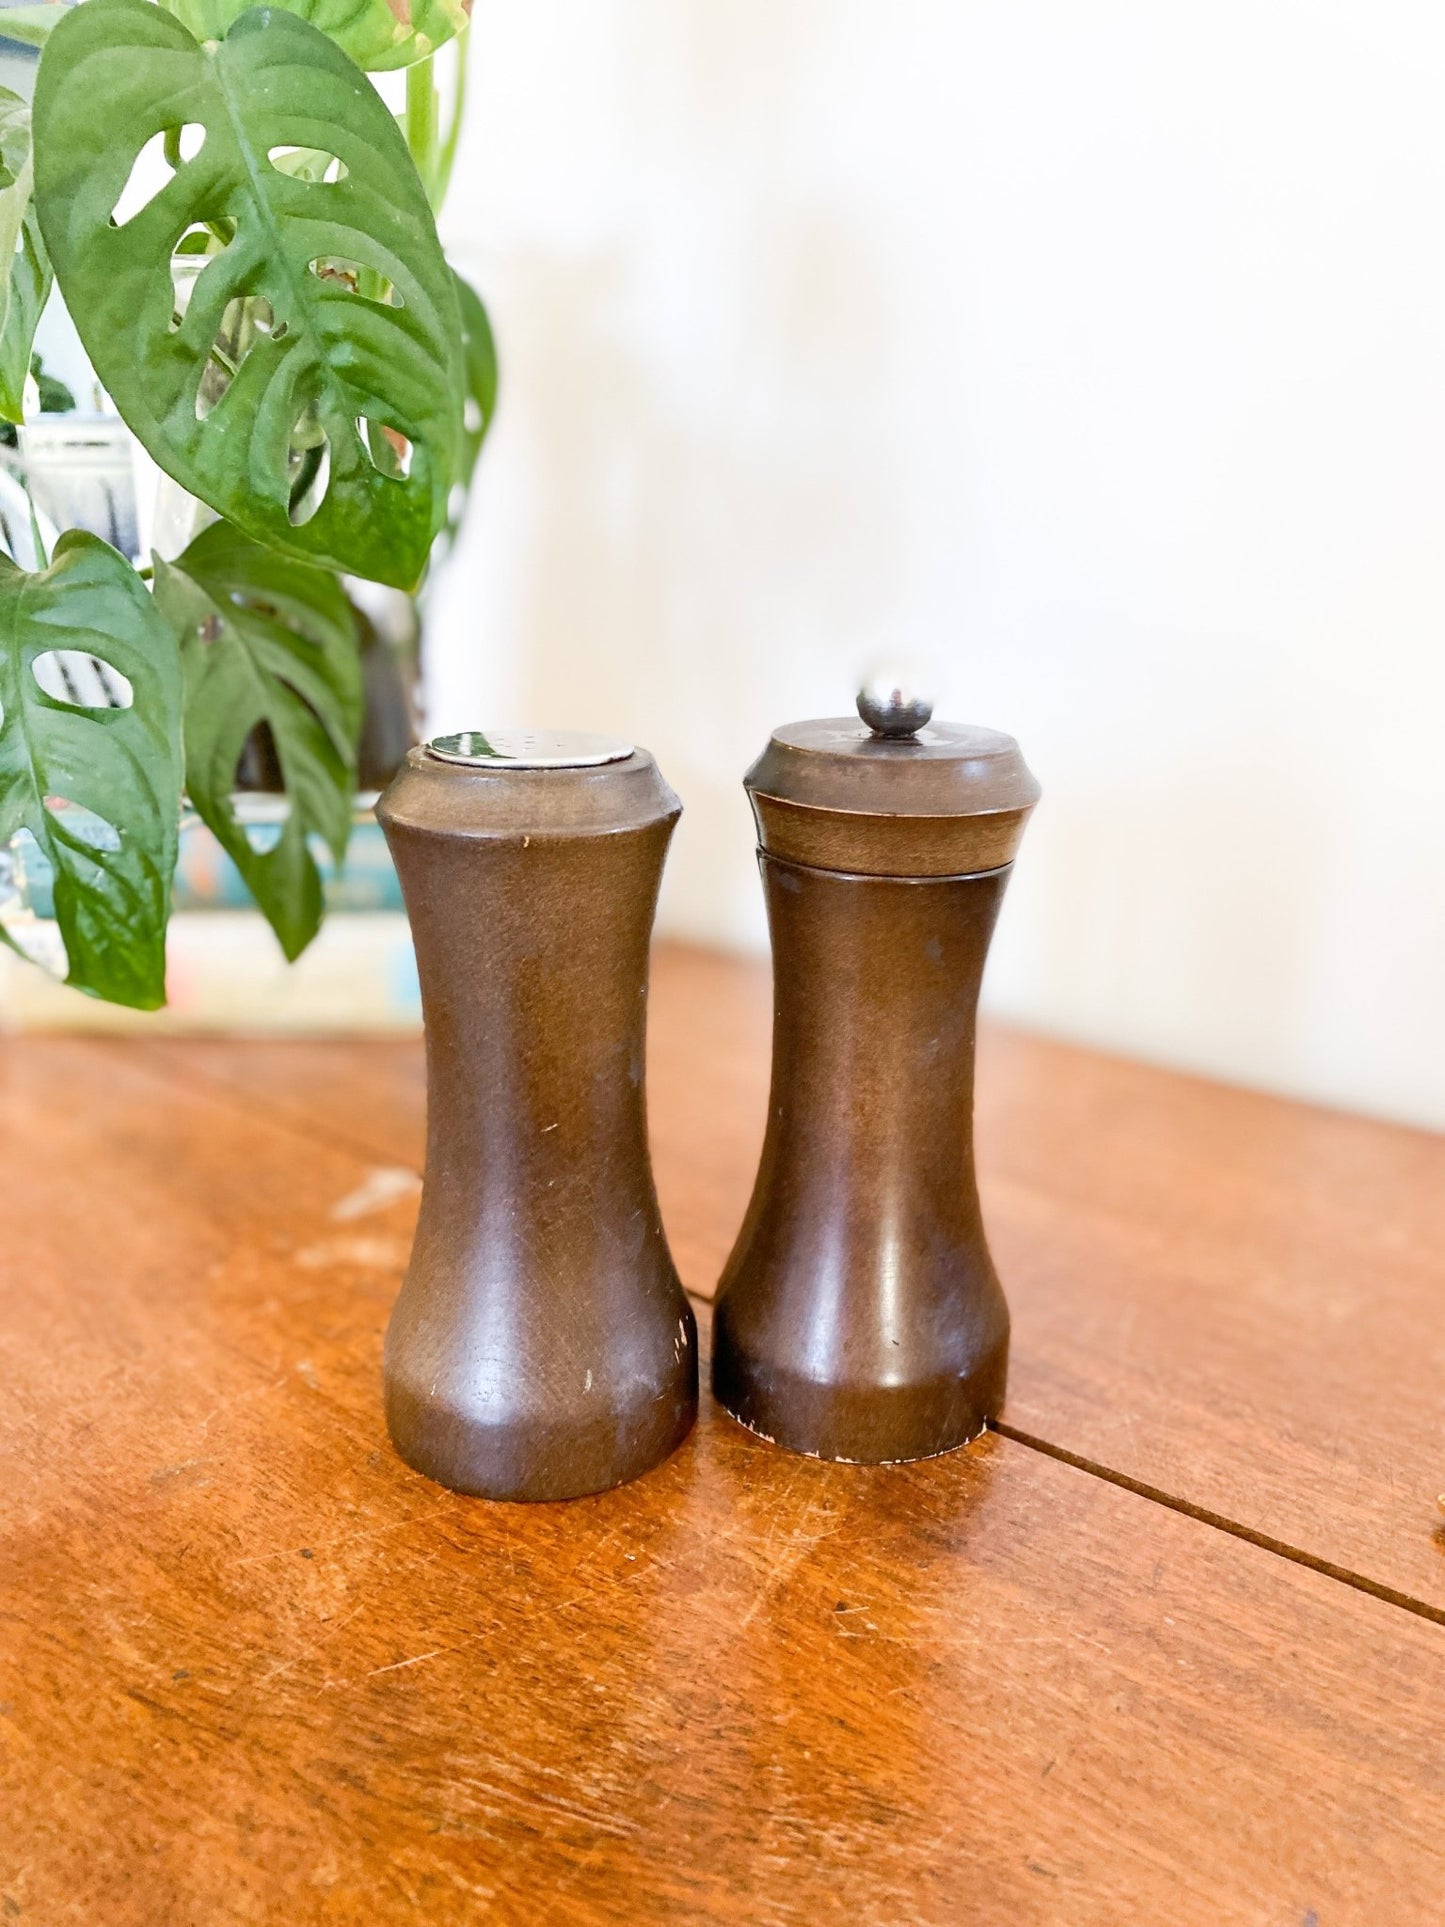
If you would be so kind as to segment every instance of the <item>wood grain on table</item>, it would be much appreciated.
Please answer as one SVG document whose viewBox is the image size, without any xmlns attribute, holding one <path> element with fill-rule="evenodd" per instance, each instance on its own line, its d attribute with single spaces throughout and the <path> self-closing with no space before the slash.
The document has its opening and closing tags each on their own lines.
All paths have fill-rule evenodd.
<svg viewBox="0 0 1445 1927">
<path fill-rule="evenodd" d="M 1020 1432 L 1445 1618 L 1445 1523 L 1434 1502 L 1445 1486 L 1445 1138 L 1192 1078 L 988 1025 L 980 1040 L 977 1146 L 985 1219 L 1015 1321 L 1006 1421 Z M 767 964 L 668 947 L 654 971 L 648 1101 L 659 1192 L 677 1263 L 689 1290 L 710 1298 L 750 1194 L 767 1103 L 770 982 Z M 361 1055 L 342 1046 L 162 1045 L 179 1068 L 373 1157 L 421 1168 L 426 1093 L 419 1050 L 402 1044 Z"/>
<path fill-rule="evenodd" d="M 1437 1923 L 1445 1884 L 1445 1626 L 1434 1492 L 1445 1483 L 1441 1435 L 1441 1143 L 995 1031 L 983 1050 L 979 1120 L 986 1210 L 1016 1319 L 1008 1424 L 1046 1449 L 1003 1436 L 910 1468 L 830 1467 L 770 1450 L 707 1405 L 695 1438 L 648 1479 L 572 1506 L 511 1509 L 453 1497 L 406 1471 L 385 1443 L 378 1390 L 381 1337 L 413 1225 L 425 1089 L 413 1046 L 0 1042 L 0 1123 L 10 1168 L 0 1300 L 0 1919 L 97 1923 L 381 1921 L 1015 1923 Z M 687 1283 L 709 1292 L 745 1203 L 766 1100 L 767 973 L 691 951 L 659 957 L 650 1066 L 654 1146 L 665 1213 Z"/>
</svg>

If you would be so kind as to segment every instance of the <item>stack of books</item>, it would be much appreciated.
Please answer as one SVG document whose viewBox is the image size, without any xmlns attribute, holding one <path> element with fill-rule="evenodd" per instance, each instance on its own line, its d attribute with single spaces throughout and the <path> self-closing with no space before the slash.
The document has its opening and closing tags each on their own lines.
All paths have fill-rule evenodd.
<svg viewBox="0 0 1445 1927">
<path fill-rule="evenodd" d="M 252 901 L 235 864 L 204 824 L 191 820 L 182 829 L 167 949 L 167 1006 L 159 1012 L 142 1013 L 107 1004 L 64 986 L 65 957 L 54 920 L 50 870 L 34 844 L 20 837 L 9 853 L 10 875 L 0 894 L 0 916 L 8 935 L 34 962 L 0 947 L 0 1030 L 276 1035 L 416 1035 L 422 1024 L 415 960 L 395 870 L 369 798 L 361 798 L 344 865 L 338 871 L 319 842 L 312 847 L 322 874 L 328 916 L 318 937 L 295 964 L 287 964 L 272 932 Z M 279 821 L 266 822 L 266 799 L 248 798 L 248 835 L 259 849 L 280 835 Z"/>
</svg>

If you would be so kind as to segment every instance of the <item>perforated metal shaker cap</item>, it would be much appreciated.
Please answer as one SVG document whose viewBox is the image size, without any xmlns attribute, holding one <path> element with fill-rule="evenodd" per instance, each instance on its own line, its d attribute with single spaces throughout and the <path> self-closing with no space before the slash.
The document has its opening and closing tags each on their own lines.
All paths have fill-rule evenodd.
<svg viewBox="0 0 1445 1927">
<path fill-rule="evenodd" d="M 634 754 L 634 745 L 617 738 L 591 733 L 520 728 L 485 731 L 475 730 L 437 736 L 424 745 L 429 755 L 441 761 L 481 769 L 555 769 L 599 766 L 627 759 Z"/>
</svg>

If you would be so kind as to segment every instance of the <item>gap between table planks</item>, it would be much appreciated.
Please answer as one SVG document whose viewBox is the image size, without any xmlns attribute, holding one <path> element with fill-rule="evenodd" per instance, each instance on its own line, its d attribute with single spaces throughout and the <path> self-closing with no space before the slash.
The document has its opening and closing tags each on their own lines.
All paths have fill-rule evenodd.
<svg viewBox="0 0 1445 1927">
<path fill-rule="evenodd" d="M 311 1144 L 157 1068 L 133 1047 L 23 1041 L 0 1049 L 0 1135 L 26 1175 L 9 1200 L 0 1332 L 4 1361 L 0 1688 L 0 1901 L 8 1918 L 93 1924 L 419 1920 L 852 1922 L 1179 1923 L 1436 1922 L 1445 1828 L 1444 1644 L 1436 1627 L 1101 1480 L 995 1436 L 923 1466 L 868 1469 L 824 1465 L 772 1451 L 707 1406 L 695 1438 L 646 1480 L 570 1507 L 504 1508 L 448 1495 L 408 1472 L 386 1447 L 377 1395 L 381 1333 L 408 1247 L 415 1195 L 384 1201 L 369 1162 L 320 1139 Z"/>
<path fill-rule="evenodd" d="M 1445 1478 L 1445 1138 L 1253 1093 L 987 1025 L 980 1044 L 977 1139 L 986 1222 L 1014 1315 L 1007 1423 L 1018 1435 L 1417 1609 L 1445 1615 L 1445 1524 L 1434 1502 Z M 765 1117 L 770 997 L 768 965 L 678 946 L 660 946 L 654 970 L 648 1076 L 653 1151 L 665 1221 L 688 1289 L 709 1297 L 747 1202 Z M 225 1087 L 237 1100 L 376 1159 L 420 1168 L 426 1091 L 418 1045 L 158 1043 L 154 1054 L 177 1074 Z"/>
</svg>

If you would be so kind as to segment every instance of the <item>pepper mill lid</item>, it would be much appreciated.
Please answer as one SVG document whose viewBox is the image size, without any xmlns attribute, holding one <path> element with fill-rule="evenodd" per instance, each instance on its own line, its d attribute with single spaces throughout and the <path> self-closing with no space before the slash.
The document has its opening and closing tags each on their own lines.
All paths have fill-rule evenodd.
<svg viewBox="0 0 1445 1927">
<path fill-rule="evenodd" d="M 781 725 L 745 778 L 763 850 L 784 861 L 851 874 L 898 876 L 966 875 L 999 868 L 1012 861 L 1040 790 L 1013 737 L 986 728 L 932 721 L 932 702 L 904 676 L 883 671 L 867 679 L 856 700 L 860 719 L 834 718 Z"/>
</svg>

